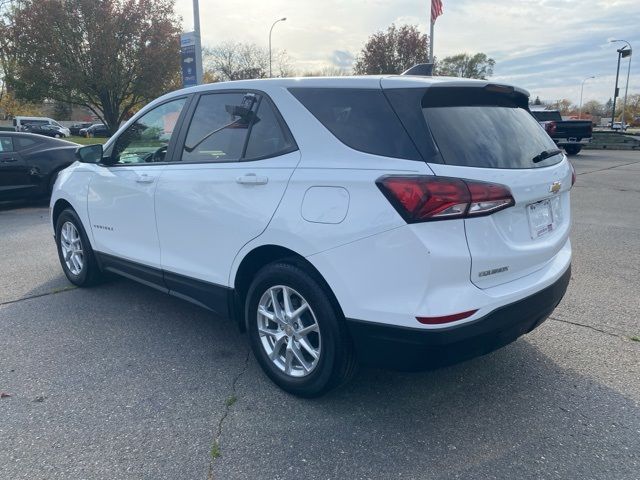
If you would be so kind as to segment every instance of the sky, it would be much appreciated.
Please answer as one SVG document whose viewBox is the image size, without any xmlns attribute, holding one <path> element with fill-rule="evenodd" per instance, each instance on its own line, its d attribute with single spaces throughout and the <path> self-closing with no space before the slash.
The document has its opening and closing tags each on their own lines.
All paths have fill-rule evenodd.
<svg viewBox="0 0 640 480">
<path fill-rule="evenodd" d="M 629 93 L 640 93 L 640 0 L 442 0 L 444 13 L 435 24 L 434 56 L 441 58 L 463 52 L 471 53 L 484 52 L 497 61 L 492 80 L 520 86 L 530 91 L 531 95 L 549 101 L 567 98 L 575 103 L 579 103 L 581 82 L 587 77 L 596 76 L 584 83 L 584 102 L 593 99 L 604 102 L 613 95 L 617 60 L 616 48 L 621 48 L 625 43 L 608 43 L 612 39 L 624 39 L 636 46 L 638 53 L 632 57 Z M 272 38 L 273 48 L 286 50 L 297 71 L 317 70 L 326 66 L 348 67 L 372 33 L 385 29 L 392 23 L 417 25 L 422 32 L 429 33 L 430 0 L 199 0 L 203 46 L 212 46 L 225 41 L 238 41 L 254 43 L 267 47 L 269 30 L 274 20 L 284 17 L 288 20 L 275 25 Z M 176 10 L 182 17 L 185 31 L 193 29 L 192 0 L 176 0 Z M 622 97 L 626 81 L 628 59 L 622 59 L 619 85 Z"/>
</svg>

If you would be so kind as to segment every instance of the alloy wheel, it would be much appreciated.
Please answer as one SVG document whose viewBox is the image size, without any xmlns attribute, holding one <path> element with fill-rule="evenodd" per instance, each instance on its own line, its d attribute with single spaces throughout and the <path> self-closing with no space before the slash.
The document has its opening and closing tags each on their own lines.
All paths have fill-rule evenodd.
<svg viewBox="0 0 640 480">
<path fill-rule="evenodd" d="M 282 285 L 270 287 L 262 296 L 258 304 L 257 319 L 258 332 L 262 347 L 270 360 L 279 370 L 293 377 L 304 377 L 313 372 L 317 365 L 321 354 L 321 335 L 316 316 L 308 303 L 300 293 L 289 287 Z"/>
<path fill-rule="evenodd" d="M 63 258 L 68 269 L 73 275 L 78 275 L 82 272 L 84 261 L 84 255 L 80 235 L 74 224 L 68 221 L 62 224 L 60 244 Z"/>
</svg>

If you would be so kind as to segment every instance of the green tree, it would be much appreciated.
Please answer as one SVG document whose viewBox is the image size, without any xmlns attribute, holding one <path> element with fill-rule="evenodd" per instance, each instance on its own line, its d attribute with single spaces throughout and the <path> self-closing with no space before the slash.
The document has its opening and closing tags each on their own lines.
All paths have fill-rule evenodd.
<svg viewBox="0 0 640 480">
<path fill-rule="evenodd" d="M 49 99 L 88 107 L 113 132 L 130 113 L 141 104 L 166 92 L 174 85 L 179 69 L 179 45 L 180 21 L 174 12 L 174 0 L 24 0 L 16 12 L 13 31 L 17 62 L 16 77 L 13 81 L 18 95 L 29 100 Z"/>
<path fill-rule="evenodd" d="M 539 96 L 536 96 L 535 101 L 534 100 L 533 105 L 542 105 L 542 101 L 540 100 Z"/>
<path fill-rule="evenodd" d="M 404 25 L 397 27 L 393 24 L 384 32 L 378 32 L 370 36 L 364 47 L 357 57 L 354 66 L 354 73 L 359 75 L 374 74 L 398 74 L 417 64 L 426 62 L 428 54 L 428 36 L 420 32 L 416 26 Z"/>
<path fill-rule="evenodd" d="M 442 60 L 437 62 L 435 67 L 436 75 L 480 79 L 486 79 L 493 74 L 493 69 L 496 61 L 483 53 L 479 53 L 472 55 L 465 53 L 447 57 Z"/>
</svg>

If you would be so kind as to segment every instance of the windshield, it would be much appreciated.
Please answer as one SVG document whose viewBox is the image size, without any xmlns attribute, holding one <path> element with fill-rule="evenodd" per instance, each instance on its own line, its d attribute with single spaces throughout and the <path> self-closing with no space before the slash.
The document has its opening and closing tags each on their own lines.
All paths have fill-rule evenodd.
<svg viewBox="0 0 640 480">
<path fill-rule="evenodd" d="M 446 164 L 463 166 L 510 169 L 543 167 L 559 163 L 563 158 L 560 154 L 534 162 L 542 152 L 556 150 L 556 145 L 527 110 L 517 107 L 477 105 L 479 106 L 452 106 L 423 108 L 423 115 Z"/>
</svg>

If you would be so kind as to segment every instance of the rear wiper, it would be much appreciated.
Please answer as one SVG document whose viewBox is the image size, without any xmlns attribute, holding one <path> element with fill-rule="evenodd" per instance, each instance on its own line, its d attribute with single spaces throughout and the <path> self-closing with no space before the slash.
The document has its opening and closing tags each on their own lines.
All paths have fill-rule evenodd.
<svg viewBox="0 0 640 480">
<path fill-rule="evenodd" d="M 559 154 L 562 153 L 562 149 L 550 149 L 548 150 L 542 151 L 542 152 L 532 158 L 532 162 L 534 163 L 538 163 L 546 159 Z"/>
</svg>

